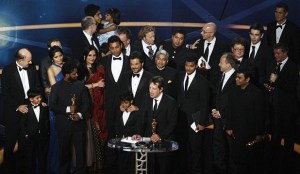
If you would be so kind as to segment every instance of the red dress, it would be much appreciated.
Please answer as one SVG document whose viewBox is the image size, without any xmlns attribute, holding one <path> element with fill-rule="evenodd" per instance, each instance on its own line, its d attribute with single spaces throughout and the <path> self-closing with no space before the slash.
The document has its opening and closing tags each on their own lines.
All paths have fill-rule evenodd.
<svg viewBox="0 0 300 174">
<path fill-rule="evenodd" d="M 103 168 L 105 148 L 106 143 L 108 135 L 107 127 L 106 122 L 104 106 L 104 88 L 96 87 L 89 89 L 90 95 L 92 100 L 91 115 L 90 119 L 87 119 L 87 155 L 86 153 L 87 161 L 87 167 L 95 171 Z M 94 73 L 90 73 L 89 77 L 85 83 L 88 84 L 96 83 L 105 77 L 104 67 L 102 65 L 97 68 L 97 71 Z M 100 129 L 97 129 L 96 124 L 98 124 Z"/>
<path fill-rule="evenodd" d="M 107 139 L 108 134 L 107 129 L 105 114 L 104 105 L 104 88 L 96 87 L 89 89 L 89 90 L 92 100 L 92 118 L 94 122 L 99 123 L 100 127 L 100 130 L 99 135 L 102 141 L 106 141 Z M 90 78 L 86 80 L 86 84 L 89 84 L 96 83 L 100 80 L 105 78 L 105 75 L 104 68 L 102 65 L 98 67 L 96 72 L 93 74 L 91 74 Z"/>
</svg>

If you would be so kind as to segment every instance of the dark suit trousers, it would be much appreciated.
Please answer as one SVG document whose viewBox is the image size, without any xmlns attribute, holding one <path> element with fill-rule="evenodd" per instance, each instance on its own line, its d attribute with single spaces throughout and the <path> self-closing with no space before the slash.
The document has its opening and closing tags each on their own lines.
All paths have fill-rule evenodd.
<svg viewBox="0 0 300 174">
<path fill-rule="evenodd" d="M 26 139 L 24 144 L 26 145 L 26 164 L 27 172 L 28 174 L 32 174 L 36 173 L 36 169 L 37 170 L 39 174 L 46 173 L 47 154 L 48 150 L 48 146 L 49 138 L 38 134 L 38 135 L 31 137 L 28 139 Z"/>
<path fill-rule="evenodd" d="M 189 129 L 189 134 L 188 132 L 189 137 L 188 144 L 188 169 L 190 174 L 202 174 L 203 172 L 203 163 L 204 159 L 203 150 L 203 145 L 204 131 L 200 131 L 196 133 L 195 131 L 190 128 Z"/>
<path fill-rule="evenodd" d="M 86 159 L 85 154 L 86 149 L 85 146 L 86 141 L 85 140 L 85 134 L 86 132 L 84 130 L 80 131 L 59 130 L 58 131 L 58 136 L 60 164 L 60 173 L 62 174 L 66 174 L 70 173 L 72 157 L 71 151 L 72 153 L 72 149 L 73 145 L 75 149 L 76 162 L 75 173 L 85 173 L 85 164 Z"/>
<path fill-rule="evenodd" d="M 214 119 L 214 129 L 213 140 L 214 158 L 214 164 L 216 171 L 217 174 L 221 174 L 226 173 L 227 167 L 228 153 L 229 153 L 228 148 L 229 148 L 228 145 L 226 138 L 226 133 L 223 129 L 222 119 Z"/>
<path fill-rule="evenodd" d="M 7 125 L 5 128 L 5 134 L 4 153 L 4 160 L 3 164 L 4 172 L 9 174 L 14 173 L 24 173 L 22 172 L 25 168 L 24 163 L 25 165 L 25 151 L 22 139 L 20 133 L 20 128 L 18 124 L 16 125 Z M 15 153 L 13 152 L 15 145 L 18 142 L 19 147 L 17 152 Z"/>
</svg>

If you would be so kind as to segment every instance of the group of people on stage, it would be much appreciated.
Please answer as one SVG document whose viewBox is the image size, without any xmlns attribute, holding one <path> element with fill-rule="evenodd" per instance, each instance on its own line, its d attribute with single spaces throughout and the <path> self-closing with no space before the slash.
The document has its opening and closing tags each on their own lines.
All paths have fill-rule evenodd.
<svg viewBox="0 0 300 174">
<path fill-rule="evenodd" d="M 149 173 L 229 174 L 280 173 L 293 173 L 295 158 L 294 148 L 299 101 L 297 88 L 299 75 L 300 52 L 299 47 L 300 31 L 298 27 L 287 19 L 289 9 L 285 3 L 278 3 L 275 10 L 275 21 L 269 24 L 266 32 L 261 24 L 255 23 L 249 27 L 249 42 L 242 38 L 234 38 L 230 47 L 216 36 L 217 26 L 212 22 L 206 23 L 201 31 L 202 38 L 189 45 L 185 45 L 186 32 L 181 28 L 174 31 L 170 42 L 159 42 L 156 38 L 156 28 L 148 25 L 141 27 L 136 41 L 131 43 L 132 34 L 128 27 L 120 27 L 120 11 L 116 8 L 111 8 L 106 11 L 105 20 L 102 19 L 100 6 L 88 4 L 84 9 L 86 16 L 82 18 L 81 29 L 72 42 L 72 54 L 69 58 L 63 51 L 60 39 L 52 38 L 47 41 L 48 56 L 42 59 L 38 71 L 32 63 L 32 54 L 28 48 L 17 49 L 15 56 L 16 61 L 4 68 L 1 79 L 4 98 L 5 141 L 3 166 L 6 173 L 105 173 L 134 173 L 134 156 L 130 153 L 116 151 L 107 147 L 107 140 L 117 137 L 130 137 L 138 141 L 142 137 L 149 137 L 153 143 L 159 143 L 163 140 L 176 140 L 180 148 L 175 152 L 159 153 L 149 155 Z M 18 153 L 13 152 L 18 141 Z M 262 40 L 265 34 L 267 38 L 267 44 Z M 155 131 L 153 131 L 153 120 L 155 120 Z"/>
</svg>

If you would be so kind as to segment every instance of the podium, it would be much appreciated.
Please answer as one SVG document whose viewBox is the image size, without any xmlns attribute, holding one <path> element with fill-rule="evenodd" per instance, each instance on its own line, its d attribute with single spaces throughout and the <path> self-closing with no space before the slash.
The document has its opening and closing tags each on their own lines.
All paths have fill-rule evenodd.
<svg viewBox="0 0 300 174">
<path fill-rule="evenodd" d="M 133 152 L 135 153 L 135 173 L 138 174 L 147 174 L 148 170 L 148 157 L 147 153 L 160 153 L 169 152 L 173 151 L 178 150 L 179 147 L 177 142 L 168 140 L 162 140 L 156 143 L 152 143 L 150 139 L 150 137 L 142 137 L 140 141 L 131 140 L 131 136 L 126 138 L 118 138 L 110 139 L 108 142 L 108 147 L 118 150 L 118 151 Z"/>
</svg>

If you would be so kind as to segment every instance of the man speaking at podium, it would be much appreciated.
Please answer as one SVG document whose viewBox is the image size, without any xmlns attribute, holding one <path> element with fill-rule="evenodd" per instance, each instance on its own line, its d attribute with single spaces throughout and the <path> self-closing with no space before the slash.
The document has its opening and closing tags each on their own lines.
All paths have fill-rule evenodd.
<svg viewBox="0 0 300 174">
<path fill-rule="evenodd" d="M 159 144 L 163 140 L 172 140 L 174 136 L 174 131 L 177 119 L 177 111 L 178 113 L 176 101 L 171 97 L 163 93 L 164 85 L 164 79 L 159 76 L 155 76 L 150 80 L 149 89 L 149 95 L 147 95 L 144 102 L 143 111 L 145 122 L 145 132 L 144 137 L 150 137 L 152 142 L 155 144 Z M 150 169 L 149 173 L 162 174 L 169 173 L 170 167 L 171 156 L 170 152 L 165 152 L 163 153 L 154 153 L 149 155 L 149 169 Z"/>
</svg>

